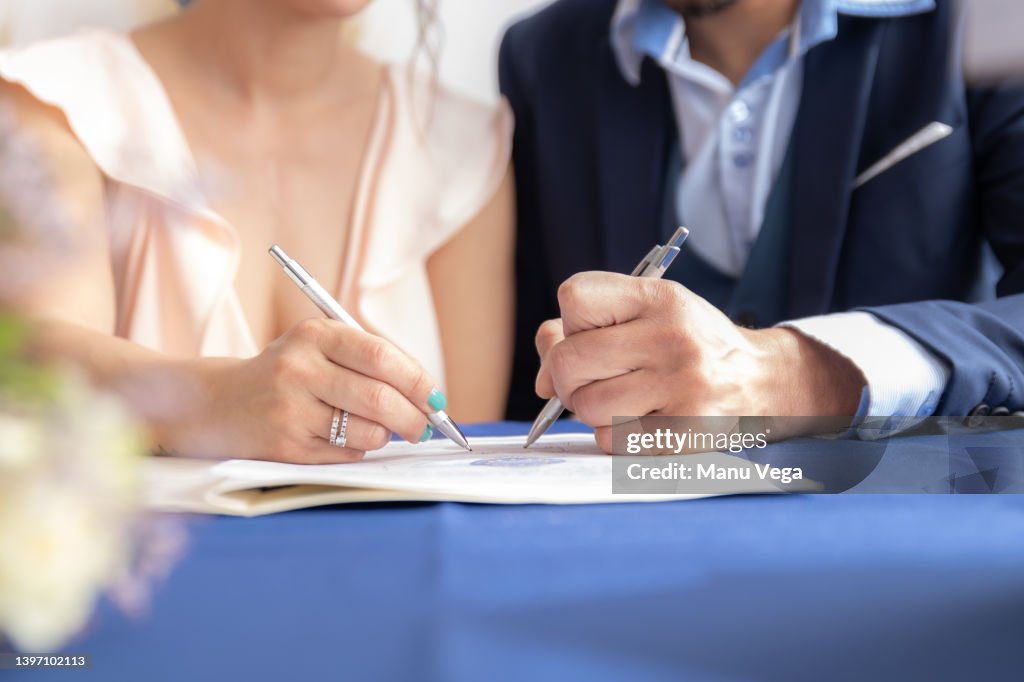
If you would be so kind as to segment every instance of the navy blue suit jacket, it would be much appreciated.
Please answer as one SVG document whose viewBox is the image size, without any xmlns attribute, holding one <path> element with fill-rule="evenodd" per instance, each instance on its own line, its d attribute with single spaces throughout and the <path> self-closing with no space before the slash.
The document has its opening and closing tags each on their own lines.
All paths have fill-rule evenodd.
<svg viewBox="0 0 1024 682">
<path fill-rule="evenodd" d="M 773 259 L 782 299 L 777 309 L 743 310 L 742 320 L 757 326 L 833 311 L 864 309 L 906 332 L 951 365 L 952 374 L 936 413 L 963 416 L 979 409 L 1024 410 L 1024 92 L 1008 88 L 971 89 L 962 81 L 954 2 L 940 0 L 935 12 L 899 19 L 840 18 L 838 38 L 813 49 L 806 56 L 803 92 L 791 143 L 791 175 L 784 192 L 787 237 L 781 257 Z M 663 237 L 667 161 L 677 136 L 665 74 L 647 59 L 639 86 L 631 86 L 621 77 L 608 37 L 615 0 L 561 0 L 509 29 L 499 58 L 501 87 L 516 115 L 514 158 L 518 200 L 516 352 L 508 415 L 514 419 L 532 419 L 541 405 L 532 388 L 538 362 L 533 343 L 538 324 L 558 315 L 556 287 L 574 273 L 589 270 L 629 272 L 648 248 Z M 955 132 L 854 190 L 854 178 L 934 120 L 950 124 Z M 986 258 L 998 262 L 998 278 L 984 278 Z"/>
</svg>

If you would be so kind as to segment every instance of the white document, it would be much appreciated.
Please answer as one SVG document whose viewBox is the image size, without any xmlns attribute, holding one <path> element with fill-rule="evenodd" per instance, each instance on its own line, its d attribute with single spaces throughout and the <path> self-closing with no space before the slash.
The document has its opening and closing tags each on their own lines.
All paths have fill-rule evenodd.
<svg viewBox="0 0 1024 682">
<path fill-rule="evenodd" d="M 546 435 L 527 451 L 523 449 L 524 437 L 472 438 L 473 452 L 467 452 L 445 439 L 422 444 L 392 443 L 354 463 L 327 465 L 304 465 L 244 460 L 215 461 L 160 457 L 147 461 L 144 490 L 146 505 L 155 510 L 252 516 L 326 504 L 387 501 L 449 501 L 508 504 L 557 504 L 647 502 L 708 497 L 700 494 L 612 494 L 612 458 L 598 449 L 591 434 Z M 780 491 L 769 483 L 755 481 L 737 481 L 729 493 L 776 493 Z M 694 461 L 750 464 L 721 452 L 693 455 Z"/>
</svg>

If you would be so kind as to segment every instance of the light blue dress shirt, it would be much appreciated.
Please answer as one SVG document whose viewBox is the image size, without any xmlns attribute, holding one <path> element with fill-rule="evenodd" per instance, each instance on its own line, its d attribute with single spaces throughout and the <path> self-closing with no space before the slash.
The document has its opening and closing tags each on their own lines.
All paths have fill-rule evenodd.
<svg viewBox="0 0 1024 682">
<path fill-rule="evenodd" d="M 737 278 L 742 274 L 763 222 L 767 201 L 786 155 L 803 87 L 803 56 L 812 48 L 837 37 L 839 14 L 873 17 L 905 16 L 934 10 L 934 0 L 803 0 L 792 24 L 763 52 L 737 87 L 711 67 L 692 59 L 682 17 L 658 0 L 620 0 L 612 20 L 611 39 L 621 73 L 628 82 L 638 85 L 643 58 L 651 57 L 666 73 L 679 132 L 680 150 L 684 165 L 676 194 L 677 218 L 692 229 L 687 246 L 724 274 Z M 950 367 L 905 333 L 867 313 L 857 312 L 817 316 L 783 323 L 827 345 L 849 358 L 863 373 L 868 384 L 861 401 L 859 416 L 923 417 L 933 413 L 950 375 Z"/>
</svg>

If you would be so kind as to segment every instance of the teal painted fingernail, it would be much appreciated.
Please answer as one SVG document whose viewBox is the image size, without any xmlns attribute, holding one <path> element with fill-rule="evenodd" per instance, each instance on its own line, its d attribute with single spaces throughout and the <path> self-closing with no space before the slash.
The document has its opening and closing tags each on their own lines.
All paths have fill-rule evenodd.
<svg viewBox="0 0 1024 682">
<path fill-rule="evenodd" d="M 421 443 L 431 439 L 433 432 L 431 425 L 427 425 L 424 430 L 419 440 Z"/>
<path fill-rule="evenodd" d="M 447 403 L 447 400 L 444 394 L 438 389 L 434 388 L 431 392 L 428 399 L 428 405 L 435 411 L 439 411 L 444 409 Z"/>
</svg>

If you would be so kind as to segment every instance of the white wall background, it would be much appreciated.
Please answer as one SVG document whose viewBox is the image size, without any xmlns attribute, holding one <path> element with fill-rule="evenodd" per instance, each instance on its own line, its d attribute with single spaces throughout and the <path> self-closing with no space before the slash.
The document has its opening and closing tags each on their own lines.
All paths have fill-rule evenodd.
<svg viewBox="0 0 1024 682">
<path fill-rule="evenodd" d="M 483 100 L 492 100 L 497 96 L 496 61 L 498 45 L 505 26 L 515 17 L 527 13 L 549 0 L 439 0 L 443 38 L 440 66 L 440 78 L 445 85 Z M 175 0 L 0 0 L 0 45 L 20 44 L 72 31 L 84 25 L 99 25 L 125 29 L 175 10 Z M 416 41 L 415 0 L 375 0 L 358 18 L 358 42 L 365 50 L 381 59 L 392 61 L 407 59 Z M 255 0 L 269 3 L 275 0 Z"/>
<path fill-rule="evenodd" d="M 491 100 L 497 98 L 497 53 L 501 37 L 506 26 L 517 17 L 528 14 L 551 0 L 439 0 L 442 46 L 440 65 L 440 80 L 447 86 L 483 100 Z M 414 0 L 375 0 L 362 15 L 358 42 L 368 52 L 379 58 L 391 61 L 407 58 L 416 42 Z"/>
<path fill-rule="evenodd" d="M 0 46 L 21 44 L 70 32 L 84 25 L 98 25 L 123 29 L 151 20 L 176 9 L 175 0 L 0 0 Z"/>
<path fill-rule="evenodd" d="M 962 0 L 966 9 L 965 62 L 967 73 L 982 80 L 997 79 L 1010 76 L 1020 79 L 1024 74 L 1024 39 L 1020 36 L 1024 25 L 1024 4 L 1019 0 Z"/>
</svg>

